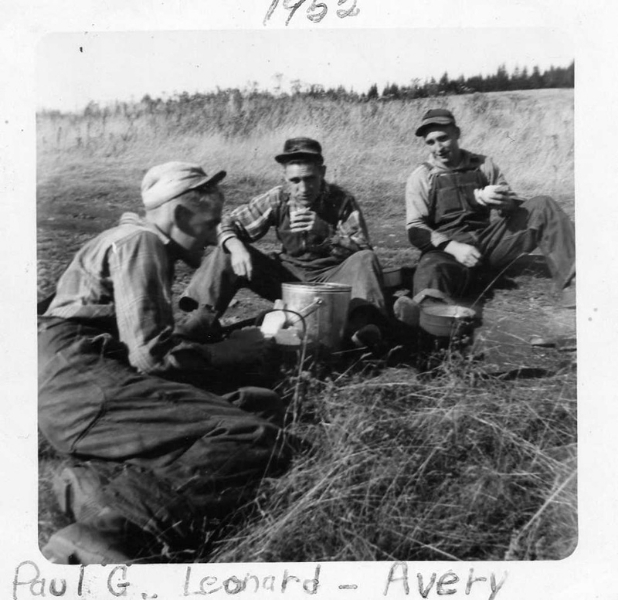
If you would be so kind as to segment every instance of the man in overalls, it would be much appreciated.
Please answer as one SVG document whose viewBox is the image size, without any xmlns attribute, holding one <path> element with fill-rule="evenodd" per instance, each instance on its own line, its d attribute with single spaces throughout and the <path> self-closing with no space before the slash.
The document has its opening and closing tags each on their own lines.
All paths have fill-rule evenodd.
<svg viewBox="0 0 618 600">
<path fill-rule="evenodd" d="M 497 165 L 488 157 L 459 148 L 460 131 L 451 112 L 445 109 L 433 109 L 426 112 L 415 135 L 423 138 L 430 153 L 429 160 L 419 165 L 411 174 L 406 184 L 406 224 L 409 240 L 422 253 L 414 278 L 414 295 L 427 288 L 437 289 L 451 297 L 463 296 L 479 270 L 505 266 L 523 253 L 528 253 L 539 247 L 545 257 L 563 306 L 574 307 L 575 239 L 573 223 L 553 199 L 547 196 L 539 196 L 523 201 L 515 197 Z M 499 217 L 490 221 L 491 210 L 499 211 Z"/>
<path fill-rule="evenodd" d="M 325 181 L 325 168 L 321 145 L 311 138 L 295 138 L 285 141 L 283 152 L 274 158 L 283 168 L 284 182 L 234 210 L 221 221 L 218 247 L 204 259 L 180 301 L 180 308 L 190 311 L 198 307 L 210 306 L 219 316 L 225 311 L 238 289 L 245 286 L 271 302 L 281 297 L 283 282 L 330 282 L 350 285 L 352 289 L 346 336 L 357 346 L 371 346 L 380 342 L 386 317 L 381 267 L 370 243 L 366 225 L 360 208 L 353 196 L 343 189 Z M 267 255 L 253 247 L 252 243 L 263 237 L 273 226 L 282 247 L 277 254 Z"/>
<path fill-rule="evenodd" d="M 237 389 L 223 396 L 209 391 L 208 376 L 222 369 L 241 370 L 267 354 L 266 342 L 256 328 L 216 341 L 209 337 L 209 321 L 198 311 L 182 324 L 174 322 L 171 287 L 175 260 L 198 265 L 205 245 L 215 243 L 224 198 L 217 185 L 226 172 L 209 177 L 199 165 L 173 161 L 148 170 L 141 185 L 145 216 L 125 212 L 118 226 L 106 230 L 83 246 L 58 282 L 55 296 L 39 322 L 39 428 L 55 450 L 76 460 L 58 472 L 53 485 L 62 510 L 77 522 L 54 534 L 42 552 L 53 562 L 87 563 L 127 562 L 149 548 L 190 549 L 204 543 L 207 532 L 249 498 L 262 476 L 282 470 L 290 457 L 282 435 L 283 405 L 278 395 L 271 390 L 251 387 Z"/>
</svg>

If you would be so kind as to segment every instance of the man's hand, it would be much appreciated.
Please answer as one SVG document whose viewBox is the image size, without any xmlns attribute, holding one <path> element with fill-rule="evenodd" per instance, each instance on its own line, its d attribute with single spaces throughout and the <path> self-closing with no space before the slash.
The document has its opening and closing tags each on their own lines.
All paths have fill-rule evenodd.
<svg viewBox="0 0 618 600">
<path fill-rule="evenodd" d="M 307 208 L 299 208 L 290 210 L 290 230 L 294 232 L 310 232 L 321 233 L 324 235 L 328 235 L 328 225 L 318 217 L 315 211 L 313 211 Z"/>
<path fill-rule="evenodd" d="M 234 273 L 238 276 L 251 280 L 253 268 L 251 256 L 244 244 L 237 238 L 230 238 L 225 241 L 225 246 L 230 253 L 231 257 L 231 262 Z"/>
<path fill-rule="evenodd" d="M 211 356 L 211 362 L 213 366 L 218 367 L 253 364 L 263 362 L 267 360 L 273 347 L 274 341 L 265 339 L 259 327 L 250 327 L 234 331 L 227 339 L 221 342 L 208 345 Z"/>
<path fill-rule="evenodd" d="M 479 204 L 502 209 L 513 204 L 509 197 L 513 194 L 507 185 L 489 185 L 481 189 L 474 190 L 475 199 Z"/>
<path fill-rule="evenodd" d="M 456 241 L 452 241 L 445 247 L 444 251 L 452 255 L 460 263 L 467 267 L 471 268 L 477 265 L 481 258 L 481 254 L 474 246 Z"/>
</svg>

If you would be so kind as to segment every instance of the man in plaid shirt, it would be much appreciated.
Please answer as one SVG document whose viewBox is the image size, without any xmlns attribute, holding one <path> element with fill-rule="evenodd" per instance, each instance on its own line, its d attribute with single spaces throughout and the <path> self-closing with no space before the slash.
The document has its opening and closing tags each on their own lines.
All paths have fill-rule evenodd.
<svg viewBox="0 0 618 600">
<path fill-rule="evenodd" d="M 386 312 L 382 284 L 382 272 L 378 259 L 372 249 L 363 215 L 354 197 L 340 187 L 326 182 L 321 144 L 309 138 L 293 138 L 285 142 L 283 152 L 274 159 L 283 166 L 284 183 L 242 205 L 223 218 L 219 231 L 219 246 L 202 263 L 180 301 L 181 309 L 190 311 L 200 306 L 209 306 L 221 316 L 240 287 L 247 287 L 259 295 L 271 301 L 281 298 L 281 284 L 285 282 L 328 282 L 350 285 L 352 289 L 347 334 L 357 346 L 373 345 L 382 337 L 378 325 L 385 323 Z M 282 247 L 278 253 L 268 256 L 250 245 L 264 236 L 272 226 Z"/>
</svg>

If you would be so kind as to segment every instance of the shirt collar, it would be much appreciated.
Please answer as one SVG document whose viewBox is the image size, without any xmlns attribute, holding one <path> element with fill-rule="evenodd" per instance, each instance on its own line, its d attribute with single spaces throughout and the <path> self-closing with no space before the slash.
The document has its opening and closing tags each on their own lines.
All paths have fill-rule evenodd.
<svg viewBox="0 0 618 600">
<path fill-rule="evenodd" d="M 172 261 L 181 260 L 190 266 L 197 268 L 196 260 L 194 256 L 179 245 L 167 234 L 154 224 L 136 214 L 137 213 L 127 212 L 122 215 L 119 222 L 120 225 L 130 224 L 142 227 L 155 233 L 164 246 L 168 254 Z"/>
<path fill-rule="evenodd" d="M 434 157 L 430 155 L 429 163 L 432 167 L 431 172 L 446 172 L 464 170 L 472 166 L 475 159 L 475 155 L 468 151 L 460 148 L 460 162 L 454 167 L 449 167 L 435 161 Z"/>
<path fill-rule="evenodd" d="M 145 228 L 155 233 L 164 245 L 168 246 L 172 241 L 168 235 L 155 225 L 137 214 L 132 212 L 127 212 L 122 214 L 118 225 L 133 225 Z"/>
</svg>

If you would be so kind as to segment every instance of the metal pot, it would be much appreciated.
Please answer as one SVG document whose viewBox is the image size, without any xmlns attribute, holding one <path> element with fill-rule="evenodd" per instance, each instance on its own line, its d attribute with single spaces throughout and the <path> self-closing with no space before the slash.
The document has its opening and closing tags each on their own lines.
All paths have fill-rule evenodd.
<svg viewBox="0 0 618 600">
<path fill-rule="evenodd" d="M 288 321 L 291 327 L 296 328 L 299 332 L 299 336 L 306 335 L 307 343 L 313 346 L 319 345 L 331 351 L 339 350 L 342 342 L 351 296 L 351 286 L 332 283 L 283 283 L 282 288 L 282 299 L 287 310 L 304 315 L 303 319 L 295 318 L 293 314 L 288 314 Z"/>
<path fill-rule="evenodd" d="M 432 289 L 425 289 L 414 297 L 413 301 L 419 306 L 419 325 L 425 331 L 437 337 L 453 337 L 475 326 L 478 322 L 476 311 L 464 306 L 456 305 L 450 297 L 438 290 Z M 443 303 L 422 303 L 428 298 L 441 301 Z"/>
<path fill-rule="evenodd" d="M 383 272 L 383 281 L 384 287 L 388 289 L 392 288 L 396 288 L 402 285 L 402 269 L 399 267 L 392 267 L 388 268 L 384 268 L 382 272 Z"/>
<path fill-rule="evenodd" d="M 439 337 L 452 337 L 457 335 L 463 331 L 466 327 L 471 327 L 474 323 L 476 315 L 475 311 L 469 308 L 457 305 L 432 305 L 430 306 L 421 306 L 420 317 L 419 324 L 424 330 L 433 335 Z"/>
</svg>

